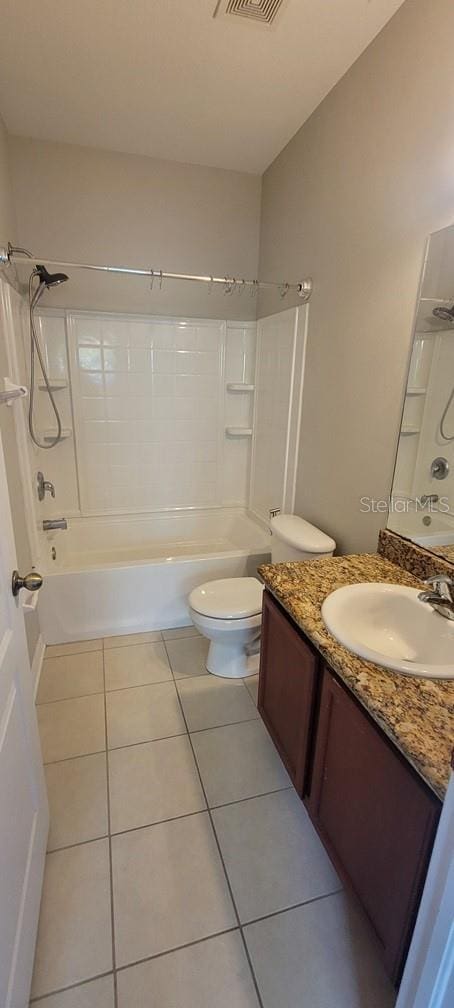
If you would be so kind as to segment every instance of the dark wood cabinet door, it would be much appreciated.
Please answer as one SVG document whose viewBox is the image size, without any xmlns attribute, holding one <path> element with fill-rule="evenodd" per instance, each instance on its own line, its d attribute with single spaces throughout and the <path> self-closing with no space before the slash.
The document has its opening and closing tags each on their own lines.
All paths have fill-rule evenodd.
<svg viewBox="0 0 454 1008">
<path fill-rule="evenodd" d="M 382 947 L 385 964 L 394 982 L 399 980 L 413 929 L 440 811 L 440 803 L 412 770 L 352 696 L 329 671 L 324 671 L 309 810 L 315 825 L 340 874 L 354 890 L 373 925 Z"/>
<path fill-rule="evenodd" d="M 317 662 L 315 654 L 299 635 L 296 629 L 267 592 L 264 593 L 258 706 L 262 717 L 298 792 L 302 796 L 305 783 L 316 686 Z"/>
</svg>

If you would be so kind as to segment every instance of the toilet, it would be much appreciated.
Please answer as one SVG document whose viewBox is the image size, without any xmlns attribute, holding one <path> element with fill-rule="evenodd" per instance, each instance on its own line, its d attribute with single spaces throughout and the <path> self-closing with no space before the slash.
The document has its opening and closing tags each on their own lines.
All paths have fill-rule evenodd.
<svg viewBox="0 0 454 1008">
<path fill-rule="evenodd" d="M 190 614 L 194 625 L 210 642 L 206 666 L 209 673 L 226 678 L 243 678 L 258 673 L 263 585 L 255 577 L 239 577 L 209 581 L 194 589 L 189 596 Z M 271 558 L 273 563 L 314 560 L 332 555 L 336 545 L 332 538 L 299 516 L 279 514 L 271 519 Z"/>
</svg>

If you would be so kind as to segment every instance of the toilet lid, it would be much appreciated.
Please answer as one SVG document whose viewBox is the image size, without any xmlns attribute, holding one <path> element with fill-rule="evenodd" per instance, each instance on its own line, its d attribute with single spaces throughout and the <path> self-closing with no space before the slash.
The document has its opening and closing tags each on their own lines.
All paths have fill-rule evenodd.
<svg viewBox="0 0 454 1008">
<path fill-rule="evenodd" d="M 335 541 L 325 533 L 304 519 L 296 515 L 279 514 L 271 519 L 271 528 L 278 538 L 288 545 L 301 552 L 321 554 L 334 552 L 336 545 Z"/>
<path fill-rule="evenodd" d="M 238 577 L 211 581 L 203 584 L 192 591 L 189 597 L 189 604 L 191 608 L 202 615 L 222 619 L 237 619 L 249 617 L 260 613 L 262 609 L 262 600 L 263 586 L 256 578 L 248 577 Z"/>
</svg>

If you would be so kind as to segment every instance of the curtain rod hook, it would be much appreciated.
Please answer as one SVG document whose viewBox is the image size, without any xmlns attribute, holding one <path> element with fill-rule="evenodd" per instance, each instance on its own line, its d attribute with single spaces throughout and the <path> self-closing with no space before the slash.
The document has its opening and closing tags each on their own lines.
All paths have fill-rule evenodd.
<svg viewBox="0 0 454 1008">
<path fill-rule="evenodd" d="M 150 291 L 153 291 L 154 281 L 154 271 L 151 267 L 150 271 L 151 275 Z"/>
</svg>

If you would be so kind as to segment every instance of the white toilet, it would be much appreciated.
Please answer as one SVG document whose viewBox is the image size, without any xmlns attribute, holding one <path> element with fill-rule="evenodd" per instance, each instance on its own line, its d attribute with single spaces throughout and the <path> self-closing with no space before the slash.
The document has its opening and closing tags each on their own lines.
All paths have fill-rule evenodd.
<svg viewBox="0 0 454 1008">
<path fill-rule="evenodd" d="M 206 664 L 207 670 L 215 675 L 228 678 L 243 678 L 257 673 L 259 665 L 259 645 L 261 622 L 263 585 L 253 576 L 209 581 L 194 589 L 189 596 L 190 614 L 195 627 L 211 642 Z M 278 515 L 271 520 L 271 557 L 273 563 L 314 560 L 332 555 L 336 545 L 333 539 L 305 520 L 295 515 Z"/>
</svg>

